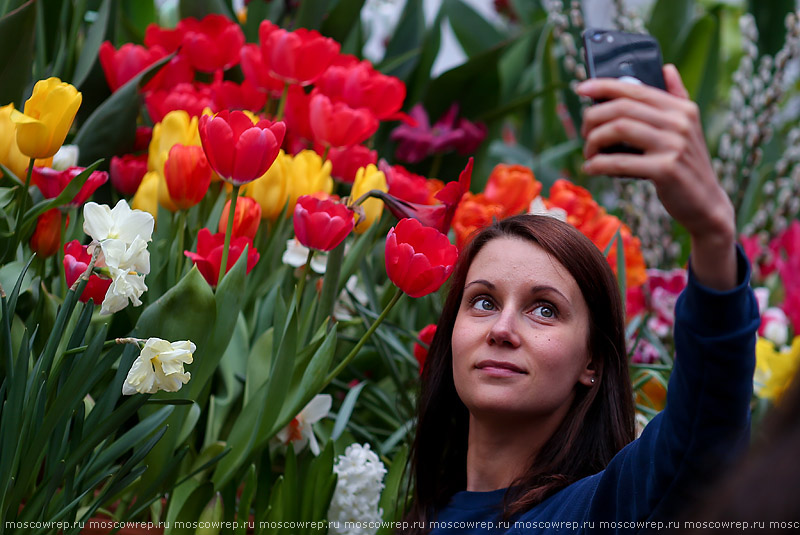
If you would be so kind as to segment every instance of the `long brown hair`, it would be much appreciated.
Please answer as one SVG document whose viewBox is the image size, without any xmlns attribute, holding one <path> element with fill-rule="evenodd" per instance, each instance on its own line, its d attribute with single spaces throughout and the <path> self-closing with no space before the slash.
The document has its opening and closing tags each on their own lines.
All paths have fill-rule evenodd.
<svg viewBox="0 0 800 535">
<path fill-rule="evenodd" d="M 513 484 L 505 496 L 503 517 L 509 518 L 530 508 L 576 480 L 601 471 L 618 451 L 634 438 L 634 405 L 625 349 L 624 314 L 618 283 L 604 256 L 592 242 L 570 225 L 546 216 L 522 215 L 500 220 L 481 230 L 462 251 L 452 277 L 450 288 L 423 371 L 417 409 L 417 426 L 410 459 L 412 503 L 405 519 L 413 522 L 432 520 L 431 515 L 448 503 L 453 494 L 466 488 L 466 467 L 469 413 L 457 394 L 453 380 L 451 339 L 455 321 L 462 299 L 467 272 L 477 253 L 491 240 L 502 237 L 520 238 L 537 244 L 566 268 L 575 280 L 587 304 L 590 322 L 587 346 L 597 373 L 598 382 L 589 387 L 578 384 L 573 401 L 563 421 L 537 454 L 535 460 Z M 416 532 L 427 532 L 426 528 L 414 528 Z"/>
</svg>

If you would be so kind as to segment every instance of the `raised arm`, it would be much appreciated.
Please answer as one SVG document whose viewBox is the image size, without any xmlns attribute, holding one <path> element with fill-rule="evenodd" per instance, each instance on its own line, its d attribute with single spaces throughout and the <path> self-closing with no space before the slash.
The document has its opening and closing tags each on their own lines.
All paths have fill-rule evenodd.
<svg viewBox="0 0 800 535">
<path fill-rule="evenodd" d="M 582 132 L 585 139 L 584 152 L 586 159 L 584 170 L 591 174 L 649 179 L 654 183 L 660 200 L 670 215 L 687 229 L 691 237 L 691 267 L 699 283 L 716 290 L 727 290 L 736 286 L 735 219 L 732 204 L 721 186 L 712 168 L 701 125 L 698 106 L 690 100 L 676 67 L 666 64 L 664 71 L 667 93 L 652 87 L 621 82 L 615 79 L 596 79 L 587 81 L 578 86 L 577 93 L 595 99 L 608 101 L 590 107 L 585 111 Z M 601 148 L 623 142 L 643 150 L 645 154 L 601 154 Z"/>
</svg>

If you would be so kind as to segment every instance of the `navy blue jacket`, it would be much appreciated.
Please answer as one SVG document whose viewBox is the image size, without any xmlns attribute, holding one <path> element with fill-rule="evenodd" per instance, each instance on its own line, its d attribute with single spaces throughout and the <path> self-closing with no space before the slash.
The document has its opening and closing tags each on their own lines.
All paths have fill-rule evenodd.
<svg viewBox="0 0 800 535">
<path fill-rule="evenodd" d="M 449 504 L 436 515 L 433 534 L 456 533 L 503 533 L 516 534 L 589 532 L 594 533 L 628 533 L 674 527 L 677 516 L 690 504 L 700 480 L 707 479 L 746 448 L 749 438 L 752 380 L 755 363 L 755 342 L 759 319 L 758 307 L 749 284 L 749 265 L 740 248 L 737 252 L 739 284 L 731 291 L 719 292 L 699 285 L 690 271 L 687 286 L 676 303 L 675 360 L 668 387 L 666 408 L 647 425 L 641 436 L 621 450 L 603 471 L 573 483 L 508 523 L 501 524 L 498 515 L 505 489 L 488 492 L 457 492 Z"/>
</svg>

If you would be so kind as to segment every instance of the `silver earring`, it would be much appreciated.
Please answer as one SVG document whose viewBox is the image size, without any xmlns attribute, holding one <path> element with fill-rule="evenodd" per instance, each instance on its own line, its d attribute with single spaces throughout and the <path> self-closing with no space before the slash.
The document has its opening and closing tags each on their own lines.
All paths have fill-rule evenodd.
<svg viewBox="0 0 800 535">
<path fill-rule="evenodd" d="M 595 379 L 593 376 L 590 380 L 590 381 L 593 385 L 595 383 Z"/>
</svg>

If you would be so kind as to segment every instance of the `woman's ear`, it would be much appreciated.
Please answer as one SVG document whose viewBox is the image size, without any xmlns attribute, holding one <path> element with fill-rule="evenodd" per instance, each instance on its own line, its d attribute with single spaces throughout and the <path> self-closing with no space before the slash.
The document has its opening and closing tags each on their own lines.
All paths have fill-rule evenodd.
<svg viewBox="0 0 800 535">
<path fill-rule="evenodd" d="M 585 368 L 583 369 L 579 378 L 579 382 L 584 385 L 590 387 L 599 383 L 598 382 L 601 374 L 601 366 L 589 355 Z"/>
</svg>

